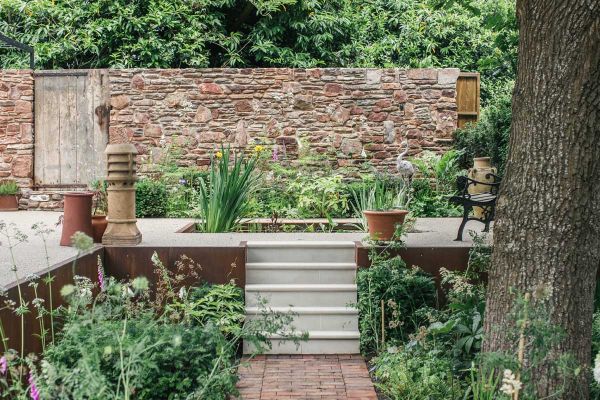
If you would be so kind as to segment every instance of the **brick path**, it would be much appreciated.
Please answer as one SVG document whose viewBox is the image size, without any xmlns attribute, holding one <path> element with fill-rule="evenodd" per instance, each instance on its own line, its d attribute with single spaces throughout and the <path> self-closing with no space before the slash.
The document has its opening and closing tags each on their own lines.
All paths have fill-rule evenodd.
<svg viewBox="0 0 600 400">
<path fill-rule="evenodd" d="M 340 400 L 378 400 L 364 360 L 360 355 L 265 355 L 255 357 L 248 364 L 241 366 L 239 372 L 240 380 L 237 386 L 240 393 L 239 399 L 248 400 L 281 399 L 317 399 Z"/>
</svg>

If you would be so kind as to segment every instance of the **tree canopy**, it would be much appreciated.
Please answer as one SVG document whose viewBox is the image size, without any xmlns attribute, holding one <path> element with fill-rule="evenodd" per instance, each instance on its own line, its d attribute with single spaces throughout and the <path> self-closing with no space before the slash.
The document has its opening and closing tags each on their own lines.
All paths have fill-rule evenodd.
<svg viewBox="0 0 600 400">
<path fill-rule="evenodd" d="M 457 67 L 467 71 L 480 71 L 485 78 L 511 79 L 515 72 L 517 36 L 514 0 L 205 0 L 0 0 L 0 32 L 35 47 L 38 68 L 62 68 L 147 67 L 164 68 L 205 67 Z M 27 68 L 27 57 L 19 52 L 2 49 L 0 68 Z"/>
</svg>

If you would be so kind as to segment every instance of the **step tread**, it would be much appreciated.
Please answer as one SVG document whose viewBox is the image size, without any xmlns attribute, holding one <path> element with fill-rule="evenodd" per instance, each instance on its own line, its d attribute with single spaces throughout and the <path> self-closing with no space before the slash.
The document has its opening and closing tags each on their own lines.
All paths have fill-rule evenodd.
<svg viewBox="0 0 600 400">
<path fill-rule="evenodd" d="M 325 270 L 336 269 L 357 269 L 356 263 L 324 262 L 248 262 L 246 265 L 246 269 L 300 269 L 321 269 Z"/>
<path fill-rule="evenodd" d="M 305 291 L 309 292 L 316 291 L 357 291 L 357 284 L 248 284 L 244 287 L 246 292 L 267 291 L 275 291 L 279 292 L 294 291 Z"/>
<path fill-rule="evenodd" d="M 288 307 L 269 307 L 266 309 L 275 312 L 289 312 L 296 313 L 300 315 L 324 315 L 337 314 L 358 315 L 358 309 L 353 307 Z M 264 309 L 259 307 L 246 307 L 246 314 L 260 314 Z"/>
<path fill-rule="evenodd" d="M 360 336 L 359 331 L 320 331 L 314 330 L 312 331 L 308 331 L 308 337 L 307 341 L 310 341 L 312 339 L 341 340 L 358 340 Z M 282 335 L 275 333 L 270 333 L 265 335 L 269 339 L 281 339 Z M 299 335 L 301 332 L 298 332 Z"/>
<path fill-rule="evenodd" d="M 276 248 L 305 247 L 332 248 L 355 248 L 356 246 L 355 242 L 351 241 L 311 241 L 296 240 L 292 241 L 249 241 L 245 243 L 248 248 Z"/>
</svg>

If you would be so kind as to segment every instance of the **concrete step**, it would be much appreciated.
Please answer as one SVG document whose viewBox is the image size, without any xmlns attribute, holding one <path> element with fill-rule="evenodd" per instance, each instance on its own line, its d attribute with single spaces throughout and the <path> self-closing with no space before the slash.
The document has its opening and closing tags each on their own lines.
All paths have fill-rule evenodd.
<svg viewBox="0 0 600 400">
<path fill-rule="evenodd" d="M 350 241 L 299 241 L 251 241 L 247 242 L 247 252 L 246 263 L 279 262 L 287 263 L 290 262 L 322 262 L 351 263 L 355 263 L 355 243 Z"/>
<path fill-rule="evenodd" d="M 356 269 L 356 264 L 352 263 L 329 263 L 321 262 L 317 263 L 283 262 L 265 262 L 261 263 L 246 263 L 246 284 L 291 284 L 312 283 L 316 284 L 335 283 L 355 283 Z"/>
<path fill-rule="evenodd" d="M 274 307 L 286 307 L 290 306 L 301 307 L 345 307 L 356 303 L 357 298 L 356 284 L 247 284 L 245 290 L 245 295 L 246 307 L 256 307 L 260 305 L 260 299 L 264 299 L 267 306 Z"/>
<path fill-rule="evenodd" d="M 280 335 L 270 335 L 269 340 L 273 347 L 264 354 L 359 354 L 359 331 L 308 331 L 308 340 L 304 341 L 299 341 L 297 344 L 289 340 L 282 340 Z M 254 351 L 254 347 L 250 343 L 244 342 L 244 353 L 247 354 Z"/>
<path fill-rule="evenodd" d="M 300 331 L 358 331 L 358 309 L 351 307 L 273 307 L 270 311 L 281 313 L 294 313 L 294 320 L 291 325 Z M 246 318 L 251 319 L 260 319 L 262 310 L 258 307 L 246 307 Z"/>
</svg>

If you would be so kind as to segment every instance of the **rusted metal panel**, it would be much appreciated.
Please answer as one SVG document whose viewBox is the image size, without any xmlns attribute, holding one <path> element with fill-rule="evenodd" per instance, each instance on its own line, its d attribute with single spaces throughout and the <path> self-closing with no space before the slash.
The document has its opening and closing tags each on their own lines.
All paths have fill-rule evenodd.
<svg viewBox="0 0 600 400">
<path fill-rule="evenodd" d="M 245 284 L 245 247 L 241 246 L 233 247 L 112 247 L 105 247 L 106 267 L 106 273 L 119 279 L 127 279 L 139 276 L 145 276 L 153 285 L 156 281 L 155 269 L 151 261 L 152 255 L 155 251 L 165 266 L 170 269 L 174 268 L 175 262 L 185 255 L 201 266 L 199 273 L 201 281 L 216 284 L 228 283 L 233 280 L 236 285 L 243 288 Z M 197 281 L 188 281 L 187 284 L 197 284 Z"/>
<path fill-rule="evenodd" d="M 66 303 L 60 294 L 60 289 L 67 284 L 72 284 L 74 275 L 89 277 L 93 282 L 97 282 L 97 256 L 103 257 L 103 249 L 99 248 L 89 254 L 85 255 L 78 259 L 75 264 L 70 260 L 57 264 L 47 270 L 41 271 L 38 275 L 42 278 L 47 277 L 48 273 L 55 278 L 52 284 L 52 303 L 54 309 Z M 23 319 L 24 333 L 24 354 L 41 352 L 42 346 L 40 339 L 40 326 L 36 311 L 31 304 L 35 296 L 33 288 L 29 287 L 27 282 L 22 279 L 20 284 L 23 300 L 28 303 L 30 312 L 25 314 Z M 4 309 L 0 311 L 0 318 L 5 334 L 8 339 L 7 346 L 18 351 L 21 349 L 21 319 L 12 310 Z M 50 307 L 49 287 L 41 280 L 37 289 L 38 297 L 44 299 L 44 307 Z M 6 287 L 6 298 L 15 302 L 18 307 L 19 301 L 18 288 L 16 282 Z M 50 329 L 50 320 L 48 316 L 44 319 L 46 329 Z M 55 324 L 60 320 L 55 318 Z M 47 337 L 47 344 L 51 339 Z"/>
</svg>

